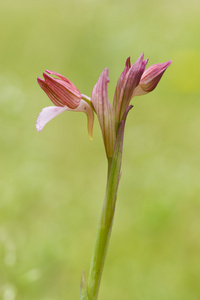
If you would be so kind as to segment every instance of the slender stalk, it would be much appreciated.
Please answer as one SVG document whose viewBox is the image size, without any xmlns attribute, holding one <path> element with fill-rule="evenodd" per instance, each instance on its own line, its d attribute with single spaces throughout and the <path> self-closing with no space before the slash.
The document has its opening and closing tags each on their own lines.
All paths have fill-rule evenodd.
<svg viewBox="0 0 200 300">
<path fill-rule="evenodd" d="M 115 208 L 116 198 L 116 192 L 118 184 L 119 172 L 116 177 L 115 173 L 116 169 L 113 165 L 111 160 L 108 160 L 108 173 L 106 193 L 102 210 L 99 224 L 93 253 L 91 263 L 88 281 L 87 288 L 88 300 L 97 300 L 98 294 L 101 278 L 103 268 L 108 246 L 109 243 L 112 226 Z"/>
</svg>

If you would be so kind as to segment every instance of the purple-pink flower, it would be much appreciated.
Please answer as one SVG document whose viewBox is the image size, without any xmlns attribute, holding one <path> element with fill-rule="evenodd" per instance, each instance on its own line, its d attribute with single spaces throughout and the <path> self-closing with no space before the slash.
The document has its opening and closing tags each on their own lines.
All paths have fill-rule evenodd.
<svg viewBox="0 0 200 300">
<path fill-rule="evenodd" d="M 84 95 L 82 95 L 73 83 L 63 76 L 55 72 L 46 70 L 46 72 L 52 75 L 59 77 L 57 78 L 52 77 L 43 72 L 44 80 L 40 78 L 37 79 L 40 86 L 51 100 L 55 106 L 52 106 L 44 108 L 39 115 L 37 120 L 36 127 L 37 131 L 41 131 L 46 124 L 52 119 L 56 116 L 65 111 L 83 112 L 87 114 L 88 122 L 88 128 L 89 136 L 92 138 L 93 125 L 94 121 L 94 115 L 92 107 L 88 98 Z"/>
</svg>

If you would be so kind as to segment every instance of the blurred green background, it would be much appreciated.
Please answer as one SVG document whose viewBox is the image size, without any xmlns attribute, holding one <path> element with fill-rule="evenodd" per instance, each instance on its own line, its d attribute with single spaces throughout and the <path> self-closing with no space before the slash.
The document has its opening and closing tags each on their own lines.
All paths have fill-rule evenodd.
<svg viewBox="0 0 200 300">
<path fill-rule="evenodd" d="M 87 275 L 100 212 L 104 196 L 106 177 L 106 161 L 100 129 L 96 117 L 93 142 L 88 139 L 85 114 L 64 113 L 49 123 L 41 133 L 37 133 L 35 127 L 36 118 L 43 107 L 51 105 L 50 101 L 38 85 L 36 79 L 46 68 L 62 74 L 74 82 L 81 92 L 90 96 L 93 87 L 104 68 L 108 66 L 110 81 L 108 88 L 109 98 L 112 101 L 117 80 L 123 69 L 126 58 L 130 55 L 133 63 L 142 52 L 150 59 L 148 65 L 173 60 L 172 64 L 155 90 L 151 94 L 133 99 L 134 108 L 130 113 L 126 124 L 122 172 L 115 218 L 111 240 L 102 280 L 99 299 L 120 300 L 130 299 L 139 300 L 200 300 L 200 156 L 200 37 L 200 0 L 167 0 L 121 1 L 107 0 L 60 1 L 42 0 L 0 0 L 0 11 L 0 179 L 0 300 L 74 300 L 79 298 L 79 287 L 82 268 Z"/>
</svg>

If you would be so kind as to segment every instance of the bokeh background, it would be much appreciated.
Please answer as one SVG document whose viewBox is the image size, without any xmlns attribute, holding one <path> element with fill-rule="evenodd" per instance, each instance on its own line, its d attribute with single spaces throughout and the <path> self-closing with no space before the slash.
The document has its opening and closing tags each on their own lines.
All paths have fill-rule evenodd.
<svg viewBox="0 0 200 300">
<path fill-rule="evenodd" d="M 41 133 L 37 133 L 35 127 L 36 118 L 43 107 L 51 105 L 50 101 L 38 85 L 36 79 L 46 69 L 57 71 L 72 80 L 81 92 L 90 96 L 93 87 L 104 68 L 109 67 L 109 99 L 112 101 L 117 80 L 123 69 L 126 58 L 130 55 L 133 63 L 143 51 L 149 59 L 148 65 L 173 60 L 172 64 L 155 90 L 151 94 L 133 99 L 134 108 L 130 113 L 126 124 L 122 172 L 112 236 L 102 280 L 99 299 L 120 300 L 128 299 L 141 300 L 200 300 L 200 294 L 200 138 L 200 4 L 199 0 L 158 0 L 129 1 L 99 0 L 56 0 L 0 0 L 0 220 L 0 300 L 72 300 L 79 298 L 79 287 L 82 269 L 88 274 L 90 260 L 105 189 L 106 177 L 106 161 L 100 129 L 96 117 L 93 142 L 88 139 L 85 114 L 64 113 L 49 123 Z"/>
</svg>

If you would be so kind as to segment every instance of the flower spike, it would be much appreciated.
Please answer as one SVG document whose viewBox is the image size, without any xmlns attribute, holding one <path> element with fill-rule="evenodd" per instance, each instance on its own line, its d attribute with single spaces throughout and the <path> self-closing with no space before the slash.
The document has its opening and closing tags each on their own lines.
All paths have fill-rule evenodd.
<svg viewBox="0 0 200 300">
<path fill-rule="evenodd" d="M 127 116 L 133 106 L 130 103 L 132 97 L 148 93 L 155 89 L 163 74 L 171 63 L 171 61 L 161 64 L 156 64 L 151 66 L 145 70 L 148 59 L 144 59 L 143 52 L 131 67 L 130 57 L 126 59 L 125 67 L 118 80 L 114 97 L 113 105 L 112 107 L 107 94 L 107 85 L 109 81 L 108 72 L 108 68 L 104 69 L 93 89 L 91 99 L 87 96 L 79 92 L 75 85 L 63 76 L 55 72 L 46 70 L 44 74 L 44 80 L 38 78 L 38 82 L 40 86 L 54 104 L 55 106 L 45 107 L 38 116 L 36 127 L 39 132 L 51 119 L 65 111 L 83 112 L 87 114 L 88 122 L 88 130 L 90 138 L 92 138 L 92 134 L 94 119 L 94 112 L 96 112 L 100 125 L 107 157 L 108 165 L 106 191 L 92 256 L 88 279 L 86 283 L 84 271 L 82 274 L 80 295 L 79 300 L 97 300 L 101 279 L 103 269 L 112 228 L 116 204 L 118 187 L 121 175 L 121 168 L 124 136 L 124 132 Z"/>
</svg>

